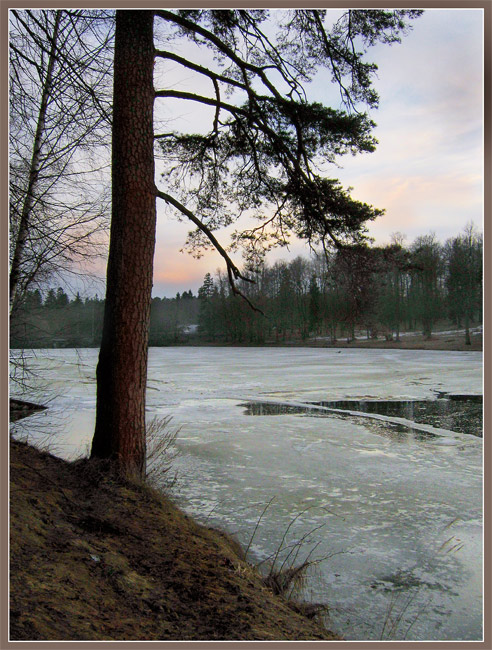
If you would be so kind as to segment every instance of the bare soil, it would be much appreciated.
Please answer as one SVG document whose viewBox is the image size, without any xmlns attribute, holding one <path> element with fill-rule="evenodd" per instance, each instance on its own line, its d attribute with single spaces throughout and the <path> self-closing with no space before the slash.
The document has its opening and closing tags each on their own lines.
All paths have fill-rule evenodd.
<svg viewBox="0 0 492 650">
<path fill-rule="evenodd" d="M 116 477 L 107 465 L 86 460 L 69 463 L 21 442 L 11 441 L 11 470 L 10 577 L 10 640 L 332 640 L 340 638 L 327 630 L 314 615 L 314 608 L 286 600 L 269 589 L 257 571 L 245 560 L 243 551 L 235 541 L 219 531 L 199 525 L 181 511 L 165 496 L 147 486 Z"/>
</svg>

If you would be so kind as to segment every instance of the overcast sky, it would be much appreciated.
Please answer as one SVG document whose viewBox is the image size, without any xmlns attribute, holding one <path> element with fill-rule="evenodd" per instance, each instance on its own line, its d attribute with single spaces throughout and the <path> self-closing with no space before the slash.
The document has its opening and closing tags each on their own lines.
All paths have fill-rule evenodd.
<svg viewBox="0 0 492 650">
<path fill-rule="evenodd" d="M 386 210 L 386 214 L 370 225 L 370 234 L 377 244 L 389 243 L 392 233 L 400 232 L 406 235 L 406 244 L 410 244 L 417 236 L 434 232 L 440 241 L 456 235 L 471 221 L 482 231 L 483 207 L 483 29 L 482 10 L 459 9 L 455 10 L 427 10 L 422 17 L 412 22 L 414 28 L 398 45 L 372 47 L 367 58 L 379 67 L 375 86 L 380 96 L 380 107 L 370 115 L 378 125 L 374 133 L 380 144 L 375 153 L 339 159 L 343 168 L 330 170 L 330 176 L 339 179 L 345 187 L 353 187 L 352 197 Z M 221 258 L 215 253 L 207 254 L 199 261 L 179 251 L 190 228 L 169 217 L 158 200 L 158 222 L 153 296 L 169 296 L 191 288 L 195 293 L 206 272 L 222 268 Z M 310 98 L 332 104 L 333 91 L 323 78 L 311 88 Z M 309 253 L 304 245 L 299 243 L 266 258 L 271 261 Z M 172 118 L 174 108 L 161 106 L 155 108 Z M 191 127 L 196 118 L 190 110 L 185 117 Z"/>
</svg>

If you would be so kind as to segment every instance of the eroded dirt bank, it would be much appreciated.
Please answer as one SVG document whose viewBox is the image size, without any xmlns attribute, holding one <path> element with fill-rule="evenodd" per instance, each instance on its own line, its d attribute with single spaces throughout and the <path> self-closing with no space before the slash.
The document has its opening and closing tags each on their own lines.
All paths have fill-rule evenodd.
<svg viewBox="0 0 492 650">
<path fill-rule="evenodd" d="M 11 441 L 11 486 L 10 563 L 11 589 L 10 639 L 15 640 L 332 640 L 339 638 L 325 629 L 316 620 L 305 617 L 302 606 L 289 603 L 266 588 L 259 574 L 246 562 L 238 545 L 220 532 L 199 525 L 179 510 L 166 498 L 147 487 L 117 480 L 96 464 L 83 461 L 71 464 L 23 443 Z"/>
</svg>

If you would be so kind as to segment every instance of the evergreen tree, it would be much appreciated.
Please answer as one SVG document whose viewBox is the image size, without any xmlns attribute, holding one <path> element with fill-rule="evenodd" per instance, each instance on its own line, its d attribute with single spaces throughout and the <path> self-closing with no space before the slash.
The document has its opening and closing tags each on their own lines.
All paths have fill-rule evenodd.
<svg viewBox="0 0 492 650">
<path fill-rule="evenodd" d="M 44 304 L 45 307 L 52 308 L 56 306 L 57 302 L 57 297 L 54 289 L 50 288 L 48 291 Z"/>
<path fill-rule="evenodd" d="M 198 297 L 200 306 L 199 310 L 198 319 L 199 330 L 207 338 L 211 340 L 215 339 L 217 332 L 217 322 L 216 313 L 218 292 L 210 273 L 206 273 L 203 283 L 198 292 Z"/>
<path fill-rule="evenodd" d="M 69 300 L 68 296 L 64 291 L 62 287 L 58 287 L 56 294 L 56 307 L 60 308 L 64 308 L 68 306 L 69 302 Z"/>
<path fill-rule="evenodd" d="M 112 459 L 124 473 L 145 477 L 146 457 L 145 436 L 145 399 L 147 376 L 148 343 L 156 220 L 154 173 L 154 155 L 153 110 L 154 98 L 153 71 L 155 54 L 153 40 L 153 12 L 146 10 L 118 10 L 116 14 L 112 138 L 112 211 L 104 322 L 97 371 L 96 425 L 91 451 L 91 457 Z"/>
<path fill-rule="evenodd" d="M 91 455 L 115 459 L 123 470 L 141 476 L 145 471 L 145 385 L 155 229 L 156 196 L 196 226 L 187 242 L 192 251 L 211 244 L 223 257 L 233 293 L 242 293 L 236 281 L 252 279 L 242 274 L 214 233 L 219 226 L 230 226 L 240 214 L 255 212 L 260 221 L 259 228 L 237 231 L 233 237 L 235 244 L 244 246 L 248 261 L 254 263 L 271 244 L 285 244 L 289 235 L 301 236 L 313 245 L 360 243 L 365 233 L 365 222 L 381 215 L 381 211 L 353 199 L 337 180 L 319 175 L 318 170 L 341 154 L 373 152 L 376 142 L 372 135 L 373 121 L 357 105 L 377 106 L 378 97 L 370 82 L 376 67 L 363 59 L 368 48 L 378 43 L 396 43 L 410 20 L 422 12 L 411 10 L 348 10 L 329 28 L 325 23 L 325 10 L 301 10 L 279 14 L 261 10 L 117 10 L 114 77 L 112 220 L 104 327 L 97 375 L 98 385 L 96 428 Z M 192 102 L 213 108 L 209 131 L 196 134 L 173 132 L 156 135 L 166 166 L 166 192 L 154 186 L 152 115 L 154 98 Z M 152 80 L 155 57 L 210 81 L 210 95 L 170 87 L 154 91 Z M 305 84 L 324 69 L 339 86 L 346 110 L 333 109 L 307 100 Z M 214 51 L 214 64 L 207 67 L 179 54 L 177 46 L 186 39 L 194 46 Z M 154 46 L 152 32 L 154 16 L 159 22 L 167 50 Z"/>
</svg>

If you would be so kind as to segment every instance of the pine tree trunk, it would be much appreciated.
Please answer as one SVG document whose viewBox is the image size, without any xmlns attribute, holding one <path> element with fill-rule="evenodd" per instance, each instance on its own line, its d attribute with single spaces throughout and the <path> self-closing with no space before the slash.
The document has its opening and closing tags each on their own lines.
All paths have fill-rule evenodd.
<svg viewBox="0 0 492 650">
<path fill-rule="evenodd" d="M 147 374 L 147 354 L 150 313 L 156 217 L 153 144 L 153 108 L 154 98 L 153 75 L 154 54 L 153 43 L 153 12 L 145 10 L 117 10 L 116 15 L 112 157 L 112 213 L 103 332 L 97 371 L 97 393 L 96 424 L 91 453 L 92 457 L 113 459 L 124 473 L 142 477 L 145 473 L 145 398 Z"/>
</svg>

